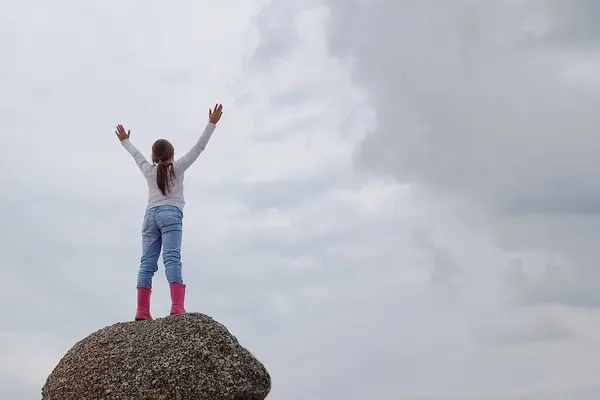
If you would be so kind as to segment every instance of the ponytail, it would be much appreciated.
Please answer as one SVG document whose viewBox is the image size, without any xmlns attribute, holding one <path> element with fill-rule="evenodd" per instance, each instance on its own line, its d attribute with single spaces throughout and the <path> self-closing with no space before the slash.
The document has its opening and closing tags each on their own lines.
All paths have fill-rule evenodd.
<svg viewBox="0 0 600 400">
<path fill-rule="evenodd" d="M 167 196 L 167 193 L 170 192 L 170 182 L 172 185 L 175 174 L 172 162 L 174 154 L 174 149 L 171 143 L 164 139 L 157 139 L 152 146 L 152 160 L 154 164 L 158 164 L 157 169 L 156 182 L 158 187 L 164 196 Z"/>
<path fill-rule="evenodd" d="M 157 170 L 157 184 L 160 190 L 165 197 L 170 190 L 170 187 L 173 182 L 175 175 L 172 164 L 164 164 L 162 161 L 158 163 Z"/>
</svg>

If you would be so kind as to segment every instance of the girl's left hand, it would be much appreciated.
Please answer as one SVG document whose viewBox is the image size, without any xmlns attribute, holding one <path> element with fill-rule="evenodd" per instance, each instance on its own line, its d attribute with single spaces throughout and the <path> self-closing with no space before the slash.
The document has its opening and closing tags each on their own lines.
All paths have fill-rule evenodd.
<svg viewBox="0 0 600 400">
<path fill-rule="evenodd" d="M 117 125 L 117 129 L 115 132 L 115 133 L 121 142 L 124 140 L 129 139 L 130 137 L 130 131 L 129 129 L 126 133 L 122 125 L 118 124 L 120 125 Z"/>
<path fill-rule="evenodd" d="M 209 107 L 209 122 L 216 125 L 219 121 L 222 115 L 222 110 L 223 108 L 222 104 L 215 104 L 215 106 L 213 110 L 212 111 Z"/>
</svg>

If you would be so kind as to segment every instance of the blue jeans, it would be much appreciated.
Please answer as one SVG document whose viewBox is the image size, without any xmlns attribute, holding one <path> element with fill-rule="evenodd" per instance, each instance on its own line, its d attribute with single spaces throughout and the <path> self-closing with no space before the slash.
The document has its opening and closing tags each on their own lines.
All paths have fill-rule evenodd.
<svg viewBox="0 0 600 400">
<path fill-rule="evenodd" d="M 182 269 L 180 252 L 181 248 L 182 234 L 182 225 L 183 213 L 178 207 L 169 205 L 151 207 L 146 212 L 144 218 L 142 232 L 142 238 L 143 252 L 139 269 L 137 283 L 137 288 L 152 288 L 152 279 L 154 274 L 158 269 L 158 260 L 162 249 L 166 276 L 169 283 L 183 283 L 181 269 Z"/>
</svg>

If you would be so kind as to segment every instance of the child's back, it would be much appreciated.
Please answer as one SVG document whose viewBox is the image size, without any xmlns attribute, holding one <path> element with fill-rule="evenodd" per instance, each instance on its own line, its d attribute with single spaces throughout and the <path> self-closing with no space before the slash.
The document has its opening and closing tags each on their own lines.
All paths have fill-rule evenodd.
<svg viewBox="0 0 600 400">
<path fill-rule="evenodd" d="M 173 162 L 174 153 L 172 145 L 164 139 L 160 139 L 155 142 L 153 146 L 153 162 L 151 165 L 139 150 L 127 139 L 123 140 L 121 143 L 126 150 L 132 155 L 141 171 L 146 179 L 149 191 L 148 198 L 147 209 L 157 206 L 166 205 L 172 205 L 177 207 L 183 211 L 185 205 L 184 190 L 184 176 L 187 169 L 196 161 L 198 157 L 204 150 L 216 126 L 215 124 L 209 122 L 206 126 L 204 131 L 197 142 L 187 154 Z M 159 186 L 159 179 L 158 175 L 162 173 L 167 179 L 162 181 L 165 182 L 164 193 Z"/>
</svg>

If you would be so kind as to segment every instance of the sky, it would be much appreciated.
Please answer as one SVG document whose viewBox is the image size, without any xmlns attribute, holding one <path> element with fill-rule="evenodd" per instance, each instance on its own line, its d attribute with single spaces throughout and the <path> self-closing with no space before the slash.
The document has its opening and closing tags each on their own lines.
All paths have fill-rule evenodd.
<svg viewBox="0 0 600 400">
<path fill-rule="evenodd" d="M 590 0 L 477 1 L 471 0 L 226 0 L 211 2 L 138 0 L 86 3 L 0 0 L 0 51 L 0 113 L 4 171 L 0 176 L 3 227 L 0 290 L 0 397 L 18 400 L 38 397 L 47 376 L 71 346 L 94 331 L 135 315 L 135 284 L 141 249 L 141 227 L 147 192 L 145 180 L 113 133 L 117 123 L 131 130 L 131 141 L 148 156 L 154 139 L 167 137 L 180 155 L 194 144 L 207 122 L 209 107 L 222 102 L 225 112 L 206 149 L 185 177 L 183 261 L 187 311 L 204 312 L 227 326 L 267 367 L 274 383 L 269 399 L 536 400 L 595 400 L 599 389 L 600 272 L 598 268 L 600 229 L 599 150 L 600 51 L 599 4 Z M 171 304 L 162 263 L 153 283 L 152 316 L 167 316 Z"/>
</svg>

